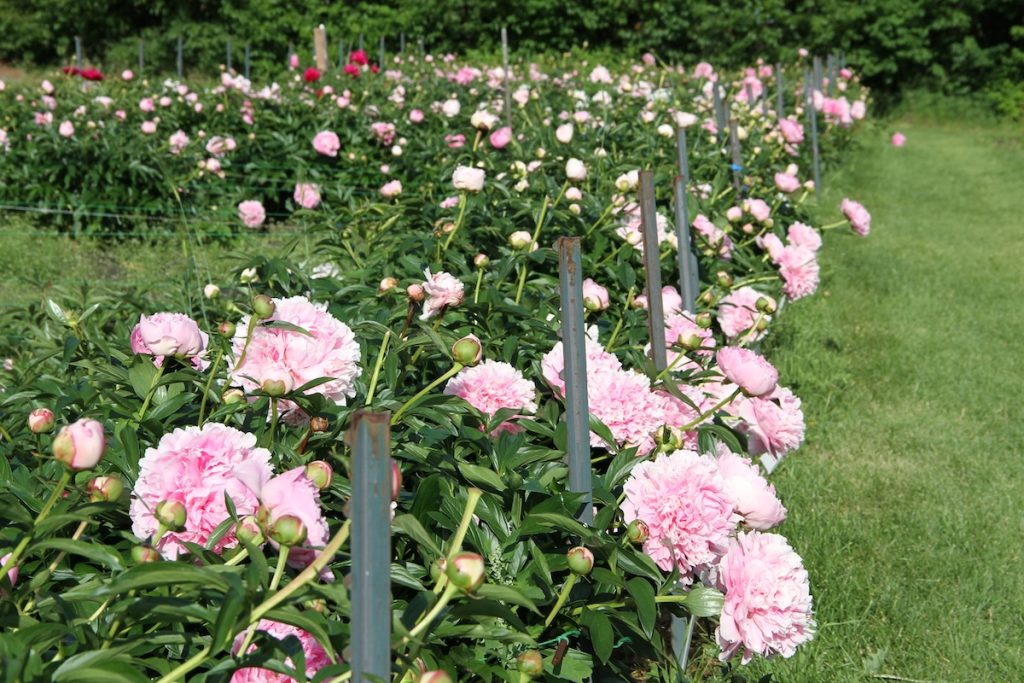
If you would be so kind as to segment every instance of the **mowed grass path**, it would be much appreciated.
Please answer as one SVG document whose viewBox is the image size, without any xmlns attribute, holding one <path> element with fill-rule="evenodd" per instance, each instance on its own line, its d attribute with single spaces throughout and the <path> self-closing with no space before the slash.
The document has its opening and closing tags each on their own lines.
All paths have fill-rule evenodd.
<svg viewBox="0 0 1024 683">
<path fill-rule="evenodd" d="M 816 601 L 819 635 L 793 658 L 757 667 L 785 683 L 898 680 L 946 682 L 1024 681 L 1024 294 L 1024 137 L 1020 129 L 918 121 L 906 116 L 895 125 L 910 139 L 905 149 L 892 148 L 881 131 L 862 137 L 860 150 L 829 179 L 820 222 L 832 222 L 842 195 L 861 200 L 875 217 L 869 239 L 832 234 L 823 253 L 823 284 L 818 296 L 787 307 L 768 353 L 803 399 L 808 422 L 808 444 L 782 465 L 774 480 L 791 514 L 782 529 L 806 561 Z"/>
</svg>

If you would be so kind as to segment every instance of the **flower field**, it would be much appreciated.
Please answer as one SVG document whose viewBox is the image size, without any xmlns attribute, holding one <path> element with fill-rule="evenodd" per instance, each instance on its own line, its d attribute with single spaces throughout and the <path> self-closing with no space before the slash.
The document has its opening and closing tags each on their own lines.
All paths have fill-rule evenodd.
<svg viewBox="0 0 1024 683">
<path fill-rule="evenodd" d="M 707 63 L 680 69 L 652 58 L 603 66 L 578 55 L 495 68 L 446 56 L 405 56 L 380 66 L 355 51 L 343 71 L 327 74 L 293 61 L 276 84 L 254 84 L 229 72 L 210 85 L 75 70 L 0 90 L 0 209 L 36 215 L 40 228 L 115 240 L 174 235 L 191 256 L 188 289 L 149 292 L 117 304 L 49 299 L 43 309 L 5 313 L 8 364 L 0 397 L 0 492 L 6 523 L 0 534 L 0 651 L 15 680 L 228 680 L 565 681 L 741 678 L 752 658 L 790 657 L 816 634 L 811 577 L 784 534 L 787 509 L 770 482 L 772 472 L 798 456 L 805 429 L 801 400 L 758 348 L 791 303 L 817 292 L 819 250 L 829 248 L 831 229 L 868 236 L 872 216 L 851 197 L 835 208 L 835 223 L 813 225 L 814 166 L 840 160 L 866 113 L 867 90 L 839 63 L 815 74 L 809 61 L 720 73 Z M 233 273 L 212 270 L 203 246 L 246 233 L 286 239 L 286 249 L 244 254 Z"/>
</svg>

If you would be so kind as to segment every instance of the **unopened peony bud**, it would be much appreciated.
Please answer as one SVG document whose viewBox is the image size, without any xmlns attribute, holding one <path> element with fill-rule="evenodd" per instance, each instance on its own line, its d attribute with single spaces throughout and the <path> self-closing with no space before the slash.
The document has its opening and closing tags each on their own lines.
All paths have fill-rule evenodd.
<svg viewBox="0 0 1024 683">
<path fill-rule="evenodd" d="M 745 223 L 741 228 L 742 232 L 747 235 L 754 234 L 755 230 L 754 226 L 750 223 Z"/>
<path fill-rule="evenodd" d="M 526 231 L 516 231 L 509 236 L 508 240 L 511 247 L 516 250 L 522 250 L 528 248 L 532 243 L 532 237 L 530 233 Z"/>
<path fill-rule="evenodd" d="M 225 321 L 218 324 L 218 333 L 224 337 L 229 338 L 234 336 L 236 331 L 236 326 L 233 322 Z"/>
<path fill-rule="evenodd" d="M 459 363 L 465 366 L 475 366 L 480 362 L 482 355 L 482 348 L 480 340 L 474 335 L 470 334 L 456 341 L 451 350 L 454 360 Z"/>
<path fill-rule="evenodd" d="M 251 514 L 240 519 L 236 527 L 235 532 L 236 537 L 253 545 L 262 545 L 266 540 L 262 529 L 256 517 Z"/>
<path fill-rule="evenodd" d="M 702 312 L 696 316 L 695 320 L 698 326 L 703 329 L 709 329 L 713 323 L 712 318 L 710 314 L 706 312 Z"/>
<path fill-rule="evenodd" d="M 176 531 L 183 529 L 187 520 L 186 510 L 183 504 L 177 501 L 169 500 L 165 500 L 158 503 L 154 510 L 154 516 L 160 524 L 169 530 Z"/>
<path fill-rule="evenodd" d="M 269 371 L 263 380 L 261 387 L 264 393 L 271 397 L 277 398 L 283 396 L 292 390 L 294 386 L 293 380 L 290 373 L 285 371 Z"/>
<path fill-rule="evenodd" d="M 292 547 L 299 545 L 307 538 L 307 529 L 304 523 L 297 516 L 289 515 L 283 515 L 276 520 L 272 525 L 269 531 L 269 535 L 271 539 L 283 546 Z"/>
<path fill-rule="evenodd" d="M 770 314 L 775 312 L 776 306 L 774 302 L 770 299 L 762 296 L 757 299 L 755 304 L 757 311 Z"/>
<path fill-rule="evenodd" d="M 476 268 L 481 269 L 485 268 L 489 265 L 490 261 L 489 257 L 485 254 L 479 252 L 474 258 L 474 264 Z"/>
<path fill-rule="evenodd" d="M 417 680 L 417 683 L 453 683 L 453 680 L 445 670 L 433 670 L 422 673 Z"/>
<path fill-rule="evenodd" d="M 733 282 L 733 278 L 725 271 L 718 271 L 716 274 L 716 281 L 719 286 L 725 288 L 731 287 Z"/>
<path fill-rule="evenodd" d="M 641 520 L 637 519 L 631 522 L 628 526 L 626 532 L 627 537 L 631 543 L 637 544 L 641 544 L 649 538 L 650 533 L 648 525 Z"/>
<path fill-rule="evenodd" d="M 261 294 L 253 297 L 252 302 L 252 306 L 254 314 L 258 319 L 265 319 L 269 318 L 274 314 L 276 306 L 274 302 L 270 297 Z"/>
<path fill-rule="evenodd" d="M 538 650 L 529 650 L 519 655 L 517 659 L 517 667 L 519 671 L 531 678 L 539 677 L 543 672 L 544 668 L 543 658 Z"/>
<path fill-rule="evenodd" d="M 305 475 L 319 490 L 323 490 L 329 487 L 333 477 L 333 471 L 330 465 L 326 461 L 317 460 L 307 464 L 305 470 Z"/>
<path fill-rule="evenodd" d="M 569 211 L 575 215 L 580 215 L 582 211 L 582 207 L 577 203 L 573 203 L 568 206 Z"/>
<path fill-rule="evenodd" d="M 314 433 L 321 433 L 326 432 L 329 428 L 329 422 L 327 418 L 320 416 L 316 416 L 311 418 L 310 417 L 309 426 L 310 431 Z"/>
<path fill-rule="evenodd" d="M 106 442 L 102 424 L 94 420 L 84 418 L 64 427 L 53 441 L 52 450 L 54 457 L 72 471 L 78 471 L 90 469 L 96 465 L 102 457 L 106 448 Z"/>
<path fill-rule="evenodd" d="M 763 319 L 759 319 L 756 324 L 755 327 L 758 332 L 762 332 L 766 330 L 768 325 L 767 321 Z"/>
<path fill-rule="evenodd" d="M 379 282 L 378 292 L 382 294 L 392 290 L 398 286 L 398 282 L 396 278 L 392 277 L 385 277 Z"/>
<path fill-rule="evenodd" d="M 212 283 L 205 285 L 203 292 L 204 292 L 204 296 L 208 299 L 213 299 L 219 296 L 221 289 L 216 285 Z"/>
<path fill-rule="evenodd" d="M 485 575 L 485 563 L 483 557 L 478 554 L 469 552 L 463 552 L 454 556 L 448 564 L 446 572 L 449 579 L 454 585 L 468 593 L 472 593 L 483 583 Z"/>
<path fill-rule="evenodd" d="M 109 475 L 96 477 L 89 481 L 86 488 L 91 502 L 112 502 L 118 499 L 123 491 L 123 481 L 116 475 Z"/>
<path fill-rule="evenodd" d="M 153 548 L 146 546 L 132 546 L 131 555 L 133 561 L 138 564 L 143 564 L 156 562 L 160 560 L 161 558 L 160 554 Z"/>
<path fill-rule="evenodd" d="M 401 490 L 402 482 L 402 473 L 398 461 L 391 459 L 391 501 L 397 501 Z"/>
<path fill-rule="evenodd" d="M 243 402 L 245 399 L 244 393 L 238 389 L 229 389 L 223 394 L 222 398 L 223 402 L 227 405 L 237 404 Z"/>
<path fill-rule="evenodd" d="M 688 351 L 693 351 L 701 348 L 703 341 L 700 335 L 692 332 L 688 334 L 682 332 L 677 338 L 677 342 L 679 346 Z"/>
<path fill-rule="evenodd" d="M 569 550 L 566 555 L 567 563 L 571 572 L 580 576 L 586 576 L 592 571 L 594 564 L 594 556 L 590 550 L 580 545 Z"/>
<path fill-rule="evenodd" d="M 425 297 L 425 292 L 421 284 L 415 283 L 408 286 L 407 293 L 410 299 L 415 302 L 422 302 Z"/>
<path fill-rule="evenodd" d="M 29 415 L 27 421 L 29 429 L 36 434 L 49 432 L 53 429 L 55 422 L 54 414 L 49 408 L 39 408 L 32 411 Z"/>
<path fill-rule="evenodd" d="M 440 557 L 431 564 L 430 571 L 432 580 L 436 582 L 442 575 L 446 574 L 447 566 L 446 558 Z"/>
<path fill-rule="evenodd" d="M 703 292 L 699 299 L 704 303 L 708 305 L 712 305 L 715 300 L 715 295 L 710 290 Z"/>
</svg>

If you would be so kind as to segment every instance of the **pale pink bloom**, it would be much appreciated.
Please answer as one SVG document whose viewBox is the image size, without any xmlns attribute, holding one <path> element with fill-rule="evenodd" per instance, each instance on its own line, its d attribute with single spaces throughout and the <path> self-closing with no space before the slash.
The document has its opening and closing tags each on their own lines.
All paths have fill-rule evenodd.
<svg viewBox="0 0 1024 683">
<path fill-rule="evenodd" d="M 667 285 L 662 287 L 662 303 L 665 316 L 682 313 L 683 312 L 681 295 L 675 287 Z M 640 308 L 648 309 L 648 300 L 646 294 L 639 294 L 634 299 L 634 305 Z"/>
<path fill-rule="evenodd" d="M 188 542 L 205 545 L 214 529 L 230 517 L 224 501 L 226 493 L 230 497 L 239 516 L 255 514 L 258 507 L 257 497 L 234 475 L 234 468 L 248 462 L 261 469 L 269 479 L 271 472 L 269 450 L 256 447 L 256 437 L 219 423 L 209 422 L 202 427 L 179 428 L 163 436 L 155 447 L 148 448 L 139 463 L 139 476 L 132 492 L 132 500 L 129 513 L 133 523 L 132 531 L 139 538 L 148 539 L 156 532 L 159 525 L 153 514 L 158 503 L 168 500 L 180 503 L 187 509 L 184 530 L 164 533 L 155 547 L 168 560 L 188 552 L 182 542 Z M 216 553 L 238 544 L 233 530 L 229 530 L 211 549 Z"/>
<path fill-rule="evenodd" d="M 482 190 L 484 185 L 486 175 L 484 169 L 459 165 L 454 171 L 452 177 L 452 182 L 455 189 L 472 192 L 478 192 Z"/>
<path fill-rule="evenodd" d="M 771 210 L 769 205 L 761 199 L 751 199 L 744 202 L 743 209 L 752 216 L 759 222 L 763 223 L 769 219 L 771 215 Z"/>
<path fill-rule="evenodd" d="M 257 629 L 280 641 L 292 636 L 298 639 L 303 651 L 305 662 L 305 676 L 310 679 L 321 669 L 332 663 L 328 654 L 312 634 L 297 627 L 284 623 L 263 619 L 257 624 Z M 236 670 L 232 676 L 230 683 L 293 683 L 295 679 L 290 676 L 259 667 L 247 667 Z M 235 638 L 232 651 L 237 657 L 245 638 L 245 630 Z M 254 644 L 249 647 L 248 653 L 256 651 L 258 646 Z M 289 666 L 294 667 L 292 660 L 288 657 L 284 662 Z"/>
<path fill-rule="evenodd" d="M 564 366 L 564 348 L 560 341 L 542 358 L 541 367 L 543 378 L 551 388 L 556 396 L 563 397 L 565 389 Z M 601 344 L 588 337 L 585 340 L 587 377 L 621 370 L 621 362 L 612 354 L 606 351 Z"/>
<path fill-rule="evenodd" d="M 899 132 L 897 132 L 892 135 L 891 140 L 891 144 L 895 147 L 903 147 L 906 143 L 906 136 Z"/>
<path fill-rule="evenodd" d="M 857 100 L 850 106 L 850 115 L 853 120 L 862 120 L 866 114 L 866 103 L 862 100 Z"/>
<path fill-rule="evenodd" d="M 291 516 L 300 520 L 308 533 L 302 544 L 289 549 L 288 564 L 294 567 L 305 568 L 320 554 L 314 548 L 321 548 L 328 543 L 330 537 L 328 526 L 321 510 L 319 490 L 306 475 L 305 466 L 300 466 L 275 477 L 265 468 L 254 462 L 250 461 L 238 464 L 234 469 L 234 475 L 259 499 L 261 518 L 269 529 L 282 517 Z M 278 543 L 271 540 L 272 545 L 279 547 Z"/>
<path fill-rule="evenodd" d="M 650 535 L 643 545 L 644 551 L 666 572 L 678 567 L 681 584 L 691 584 L 695 573 L 714 564 L 725 551 L 730 536 L 737 524 L 734 501 L 728 494 L 714 457 L 687 450 L 679 450 L 636 465 L 624 486 L 623 519 L 627 524 L 638 518 L 647 525 Z"/>
<path fill-rule="evenodd" d="M 140 100 L 139 105 L 140 110 L 146 113 L 154 112 L 155 108 L 155 101 L 151 98 L 147 97 Z"/>
<path fill-rule="evenodd" d="M 731 206 L 725 213 L 727 220 L 731 222 L 737 222 L 741 220 L 743 216 L 743 209 L 738 206 Z M 707 219 L 701 215 L 697 218 L 702 218 L 706 221 Z M 695 227 L 697 222 L 695 219 Z"/>
<path fill-rule="evenodd" d="M 766 299 L 772 304 L 776 303 L 772 297 L 761 293 L 749 286 L 744 286 L 734 290 L 720 301 L 717 316 L 720 327 L 727 337 L 734 338 L 744 335 L 747 341 L 756 341 L 764 337 L 765 331 L 758 332 L 751 330 L 761 316 L 756 306 L 757 300 L 762 297 Z M 771 321 L 771 315 L 764 315 L 763 319 L 766 323 Z"/>
<path fill-rule="evenodd" d="M 582 290 L 584 305 L 590 310 L 599 311 L 607 309 L 610 304 L 608 290 L 594 281 L 592 278 L 586 278 L 582 284 Z"/>
<path fill-rule="evenodd" d="M 564 144 L 568 144 L 572 141 L 574 134 L 574 127 L 572 123 L 567 123 L 557 126 L 555 136 L 558 141 Z"/>
<path fill-rule="evenodd" d="M 639 454 L 647 454 L 654 446 L 653 433 L 664 424 L 664 404 L 661 398 L 651 391 L 650 378 L 638 372 L 621 370 L 593 373 L 588 366 L 587 392 L 590 413 L 608 427 L 619 448 L 637 447 Z M 596 433 L 591 432 L 591 443 L 592 447 L 610 448 Z"/>
<path fill-rule="evenodd" d="M 52 446 L 55 458 L 61 462 L 70 469 L 76 472 L 93 468 L 102 457 L 106 449 L 106 441 L 103 425 L 98 421 L 87 418 L 82 418 L 73 423 L 62 428 L 55 439 Z"/>
<path fill-rule="evenodd" d="M 234 373 L 233 384 L 241 386 L 247 391 L 257 391 L 271 372 L 283 370 L 291 376 L 293 386 L 298 387 L 322 377 L 330 377 L 331 381 L 306 390 L 306 394 L 321 394 L 338 405 L 346 405 L 347 399 L 355 396 L 355 382 L 361 373 L 359 344 L 349 326 L 335 318 L 328 312 L 326 304 L 316 304 L 301 296 L 274 300 L 275 310 L 270 320 L 286 322 L 305 331 L 259 325 L 254 330 L 244 361 Z M 233 345 L 234 356 L 238 359 L 244 346 L 249 319 L 247 315 L 238 323 Z M 281 401 L 283 410 L 295 409 L 291 402 Z"/>
<path fill-rule="evenodd" d="M 609 84 L 613 83 L 613 79 L 609 70 L 602 65 L 598 65 L 590 72 L 589 79 L 592 83 L 596 83 Z"/>
<path fill-rule="evenodd" d="M 452 208 L 458 205 L 459 201 L 459 195 L 454 195 L 444 199 L 439 205 L 440 208 L 445 209 Z"/>
<path fill-rule="evenodd" d="M 565 192 L 564 196 L 567 200 L 572 201 L 578 201 L 582 200 L 582 191 L 578 188 L 573 186 L 568 188 Z"/>
<path fill-rule="evenodd" d="M 293 198 L 296 204 L 305 209 L 314 209 L 320 204 L 321 200 L 320 186 L 312 183 L 297 183 L 294 189 Z"/>
<path fill-rule="evenodd" d="M 789 242 L 794 245 L 805 247 L 813 252 L 817 252 L 820 248 L 822 243 L 822 239 L 820 233 L 812 227 L 802 223 L 796 222 L 791 225 L 788 230 L 787 235 Z"/>
<path fill-rule="evenodd" d="M 650 52 L 646 52 L 640 57 L 643 63 L 648 66 L 654 66 L 656 63 L 656 59 L 654 55 Z"/>
<path fill-rule="evenodd" d="M 853 75 L 853 71 L 848 68 L 842 68 L 839 72 L 839 76 L 844 79 L 847 80 L 851 79 Z"/>
<path fill-rule="evenodd" d="M 731 252 L 731 240 L 724 231 L 702 214 L 698 214 L 692 223 L 692 226 L 705 241 L 713 248 L 720 250 L 727 247 Z"/>
<path fill-rule="evenodd" d="M 261 202 L 257 200 L 247 200 L 239 203 L 238 207 L 239 217 L 246 226 L 250 228 L 258 228 L 264 224 L 266 216 L 265 210 Z"/>
<path fill-rule="evenodd" d="M 788 194 L 798 191 L 801 187 L 801 182 L 797 177 L 784 173 L 776 173 L 774 176 L 774 181 L 776 186 L 780 191 Z"/>
<path fill-rule="evenodd" d="M 465 145 L 466 139 L 463 134 L 449 134 L 445 136 L 445 141 L 448 147 L 454 149 L 458 149 Z"/>
<path fill-rule="evenodd" d="M 392 198 L 396 197 L 402 193 L 403 188 L 400 180 L 395 179 L 384 184 L 380 189 L 380 194 L 386 198 Z"/>
<path fill-rule="evenodd" d="M 716 353 L 716 359 L 719 369 L 727 380 L 737 385 L 749 396 L 764 396 L 774 391 L 778 381 L 778 372 L 770 363 L 757 353 L 749 349 L 738 347 L 723 347 Z"/>
<path fill-rule="evenodd" d="M 320 131 L 313 139 L 312 144 L 314 148 L 319 154 L 330 157 L 336 157 L 340 148 L 340 140 L 337 134 L 331 131 Z"/>
<path fill-rule="evenodd" d="M 862 236 L 866 236 L 870 233 L 871 216 L 864 206 L 857 202 L 848 198 L 844 198 L 841 203 L 840 208 L 849 221 L 853 230 L 858 234 Z"/>
<path fill-rule="evenodd" d="M 127 116 L 127 111 L 119 109 L 115 111 L 115 116 L 118 120 L 122 121 L 126 120 Z"/>
<path fill-rule="evenodd" d="M 806 247 L 795 245 L 789 245 L 783 250 L 777 261 L 784 281 L 784 293 L 792 300 L 797 300 L 814 293 L 817 289 L 819 282 L 819 266 L 815 252 Z"/>
<path fill-rule="evenodd" d="M 205 147 L 208 153 L 219 158 L 236 149 L 237 144 L 233 137 L 214 136 L 210 138 Z"/>
<path fill-rule="evenodd" d="M 410 111 L 408 117 L 409 121 L 415 124 L 421 123 L 424 119 L 424 112 L 419 109 L 414 109 Z"/>
<path fill-rule="evenodd" d="M 502 149 L 507 146 L 512 139 L 513 134 L 511 127 L 505 126 L 493 131 L 489 137 L 491 146 L 497 149 Z"/>
<path fill-rule="evenodd" d="M 179 313 L 163 312 L 147 316 L 141 315 L 138 324 L 133 328 L 130 339 L 131 348 L 134 353 L 153 355 L 161 361 L 164 356 L 169 356 L 181 358 L 198 356 L 204 352 L 208 342 L 208 335 L 201 331 L 197 323 L 186 315 Z"/>
<path fill-rule="evenodd" d="M 370 125 L 371 131 L 378 141 L 385 145 L 391 145 L 396 133 L 396 128 L 393 123 L 385 122 L 375 122 Z"/>
<path fill-rule="evenodd" d="M 179 129 L 169 137 L 169 149 L 170 153 L 176 155 L 180 154 L 189 143 L 190 141 L 188 136 L 184 131 Z"/>
<path fill-rule="evenodd" d="M 501 409 L 512 409 L 522 413 L 532 413 L 536 411 L 536 389 L 533 382 L 526 379 L 518 369 L 508 363 L 491 360 L 486 360 L 475 366 L 464 368 L 447 383 L 443 393 L 462 398 L 475 408 L 489 417 L 493 417 Z M 515 433 L 523 430 L 510 420 L 504 422 L 495 429 L 494 435 L 504 431 Z"/>
<path fill-rule="evenodd" d="M 765 531 L 779 525 L 785 520 L 787 512 L 778 497 L 774 487 L 761 474 L 756 465 L 749 460 L 738 455 L 719 444 L 717 464 L 723 479 L 726 492 L 734 501 L 736 511 L 750 528 Z"/>
<path fill-rule="evenodd" d="M 695 338 L 699 340 L 699 345 L 696 353 L 700 356 L 706 358 L 710 356 L 716 345 L 712 330 L 701 328 L 695 321 L 692 315 L 686 311 L 681 311 L 677 313 L 666 313 L 665 317 L 667 357 L 668 361 L 675 371 L 691 370 L 696 371 L 701 369 L 699 364 L 689 359 L 676 360 L 679 353 L 680 339 Z M 649 344 L 644 351 L 649 350 Z M 695 352 L 690 349 L 689 353 Z"/>
<path fill-rule="evenodd" d="M 66 138 L 70 138 L 74 135 L 75 131 L 74 125 L 70 121 L 64 120 L 59 126 L 58 131 L 60 135 Z"/>
<path fill-rule="evenodd" d="M 783 536 L 752 531 L 741 533 L 729 542 L 728 549 L 718 566 L 717 585 L 725 594 L 716 640 L 722 649 L 720 660 L 727 660 L 742 650 L 742 663 L 747 664 L 755 654 L 767 657 L 778 655 L 788 658 L 794 654 L 798 646 L 814 637 L 816 626 L 812 613 L 813 602 L 810 593 L 808 575 L 800 559 Z"/>
<path fill-rule="evenodd" d="M 680 383 L 677 388 L 688 400 L 684 400 L 673 395 L 664 390 L 658 390 L 654 392 L 662 401 L 664 425 L 677 430 L 694 422 L 704 410 L 714 405 L 702 391 L 696 387 Z M 698 445 L 696 425 L 688 431 L 682 433 L 684 449 L 697 450 Z"/>
<path fill-rule="evenodd" d="M 140 127 L 143 134 L 150 135 L 155 133 L 157 129 L 157 124 L 153 121 L 143 121 Z"/>
<path fill-rule="evenodd" d="M 779 129 L 785 141 L 792 145 L 798 145 L 804 141 L 804 131 L 802 125 L 797 121 L 787 118 L 779 120 Z"/>
<path fill-rule="evenodd" d="M 738 429 L 748 437 L 748 449 L 752 455 L 768 454 L 777 460 L 799 447 L 804 441 L 805 422 L 800 400 L 788 389 L 780 386 L 767 396 L 759 398 L 742 398 L 737 401 L 737 414 L 742 420 Z"/>
<path fill-rule="evenodd" d="M 19 575 L 19 568 L 17 563 L 8 569 L 7 578 L 12 586 L 16 583 Z M 12 553 L 8 553 L 1 558 L 0 559 L 0 567 L 4 566 L 11 557 Z"/>
<path fill-rule="evenodd" d="M 133 71 L 129 70 L 124 70 L 121 75 L 121 78 L 126 81 L 131 81 L 134 77 Z"/>
<path fill-rule="evenodd" d="M 768 253 L 773 262 L 777 262 L 784 250 L 785 246 L 781 239 L 774 233 L 770 232 L 756 238 L 755 242 Z"/>
<path fill-rule="evenodd" d="M 428 268 L 425 272 L 426 280 L 421 284 L 426 296 L 423 307 L 423 312 L 420 319 L 427 320 L 442 312 L 445 308 L 459 306 L 464 300 L 464 284 L 452 275 L 443 271 L 433 275 Z"/>
<path fill-rule="evenodd" d="M 713 78 L 715 72 L 711 64 L 704 62 L 700 62 L 694 69 L 693 74 L 693 78 L 697 79 L 702 78 L 710 79 Z"/>
<path fill-rule="evenodd" d="M 623 222 L 615 231 L 617 235 L 621 237 L 636 249 L 641 255 L 644 250 L 642 231 L 642 224 L 639 205 L 634 202 L 625 206 L 623 210 Z M 677 246 L 675 233 L 669 230 L 669 223 L 667 218 L 660 213 L 656 213 L 656 235 L 659 245 L 667 243 L 674 248 Z"/>
</svg>

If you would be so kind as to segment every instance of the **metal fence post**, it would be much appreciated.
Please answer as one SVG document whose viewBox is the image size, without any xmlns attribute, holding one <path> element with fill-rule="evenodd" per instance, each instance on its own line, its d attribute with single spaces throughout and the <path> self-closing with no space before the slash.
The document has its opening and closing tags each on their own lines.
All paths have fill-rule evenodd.
<svg viewBox="0 0 1024 683">
<path fill-rule="evenodd" d="M 251 45 L 246 42 L 244 50 L 244 75 L 247 80 L 251 80 Z"/>
<path fill-rule="evenodd" d="M 145 60 L 144 51 L 145 53 L 144 40 L 140 39 L 138 45 L 138 69 L 141 76 L 144 69 Z"/>
<path fill-rule="evenodd" d="M 665 328 L 661 278 L 660 255 L 660 247 L 657 231 L 657 218 L 653 170 L 641 170 L 639 177 L 639 186 L 638 197 L 641 213 L 641 224 L 644 250 L 643 257 L 645 272 L 645 286 L 648 303 L 648 323 L 651 346 L 651 356 L 656 368 L 659 372 L 667 367 L 667 352 L 665 340 Z"/>
<path fill-rule="evenodd" d="M 820 198 L 821 188 L 820 161 L 819 153 L 818 126 L 817 113 L 814 101 L 814 95 L 818 90 L 814 83 L 817 81 L 817 69 L 807 91 L 807 107 L 809 111 L 811 130 L 813 172 L 815 185 L 815 196 Z M 820 67 L 820 60 L 816 59 L 816 64 Z"/>
<path fill-rule="evenodd" d="M 379 64 L 380 68 L 384 68 L 386 52 L 385 51 L 385 37 L 381 36 L 379 40 Z"/>
<path fill-rule="evenodd" d="M 183 36 L 179 35 L 177 39 L 176 66 L 177 79 L 181 79 L 183 76 L 183 69 L 184 65 L 183 58 L 183 47 L 184 41 Z"/>
<path fill-rule="evenodd" d="M 508 44 L 507 29 L 503 26 L 501 31 L 503 70 L 504 99 L 506 114 L 506 125 L 512 128 L 511 90 L 510 92 L 511 83 L 509 67 L 509 49 Z"/>
<path fill-rule="evenodd" d="M 782 71 L 782 67 L 781 63 L 776 63 L 776 99 L 777 119 L 781 119 L 785 117 L 784 104 L 784 77 Z"/>
<path fill-rule="evenodd" d="M 226 60 L 225 64 L 227 72 L 230 72 L 232 68 L 232 47 L 231 40 L 227 38 L 226 45 Z"/>
<path fill-rule="evenodd" d="M 675 228 L 677 241 L 677 256 L 680 290 L 684 309 L 693 313 L 695 309 L 696 296 L 699 285 L 697 261 L 692 249 L 688 206 L 687 187 L 689 180 L 688 153 L 685 129 L 679 128 L 676 135 L 677 147 L 677 161 L 678 173 L 674 181 Z"/>
<path fill-rule="evenodd" d="M 568 431 L 568 446 L 569 490 L 585 494 L 585 501 L 578 520 L 588 525 L 593 522 L 592 477 L 590 450 L 590 436 L 584 313 L 582 287 L 582 270 L 579 237 L 560 237 L 556 243 L 559 259 L 561 322 L 561 334 L 563 346 L 566 416 Z"/>
<path fill-rule="evenodd" d="M 730 167 L 732 171 L 734 188 L 738 197 L 742 197 L 742 191 L 741 174 L 743 169 L 738 134 L 738 126 L 737 122 L 734 118 L 730 118 L 729 123 L 729 138 L 731 154 L 731 162 Z"/>
<path fill-rule="evenodd" d="M 390 412 L 372 412 L 360 409 L 354 414 L 348 436 L 352 451 L 352 492 L 351 507 L 352 589 L 350 596 L 352 603 L 352 681 L 362 683 L 373 679 L 388 680 L 390 673 L 390 638 L 391 618 L 390 566 L 391 562 L 390 521 L 391 479 L 390 454 Z"/>
</svg>

